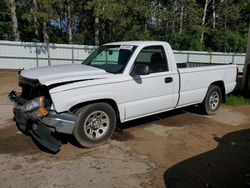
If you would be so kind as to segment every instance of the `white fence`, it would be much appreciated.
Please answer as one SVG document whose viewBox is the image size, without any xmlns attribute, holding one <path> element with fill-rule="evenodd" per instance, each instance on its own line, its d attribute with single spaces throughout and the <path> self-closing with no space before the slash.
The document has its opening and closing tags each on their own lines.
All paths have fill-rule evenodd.
<svg viewBox="0 0 250 188">
<path fill-rule="evenodd" d="M 48 58 L 50 59 L 51 65 L 67 64 L 76 63 L 80 63 L 96 48 L 95 46 L 77 45 L 55 44 L 51 44 L 47 45 L 43 43 L 11 42 L 13 41 L 0 41 L 0 69 L 25 69 L 43 66 L 48 66 Z M 186 62 L 195 62 L 218 63 L 224 63 L 226 64 L 231 63 L 238 64 L 240 72 L 242 72 L 243 67 L 245 59 L 245 54 L 226 53 L 214 52 L 183 51 L 174 51 L 177 63 Z"/>
<path fill-rule="evenodd" d="M 239 70 L 242 74 L 245 60 L 245 53 L 229 53 L 213 52 L 193 51 L 174 51 L 175 56 L 177 63 L 185 62 L 189 62 L 214 63 L 219 63 L 230 64 L 228 63 L 237 64 L 239 69 Z"/>
<path fill-rule="evenodd" d="M 83 61 L 96 47 L 95 46 L 77 45 L 53 44 L 47 45 L 43 43 L 32 43 L 20 42 L 4 41 L 0 41 L 0 69 L 25 69 L 38 67 L 43 66 L 48 66 L 48 57 L 50 60 L 52 65 L 79 63 Z"/>
</svg>

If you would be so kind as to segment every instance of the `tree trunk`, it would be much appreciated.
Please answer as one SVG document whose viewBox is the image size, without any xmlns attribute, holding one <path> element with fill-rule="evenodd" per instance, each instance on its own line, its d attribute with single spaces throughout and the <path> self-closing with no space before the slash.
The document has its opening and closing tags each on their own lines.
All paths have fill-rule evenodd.
<svg viewBox="0 0 250 188">
<path fill-rule="evenodd" d="M 61 31 L 63 28 L 63 23 L 65 15 L 65 14 L 64 10 L 63 12 L 64 8 L 62 4 L 62 0 L 60 0 L 59 3 L 59 8 L 60 6 L 58 14 L 59 16 L 60 21 L 59 22 L 59 27 Z"/>
<path fill-rule="evenodd" d="M 147 20 L 145 20 L 144 25 L 144 34 L 146 34 L 148 29 L 146 28 L 148 28 L 147 24 Z"/>
<path fill-rule="evenodd" d="M 49 43 L 49 37 L 47 31 L 47 25 L 46 21 L 43 21 L 42 25 L 43 31 L 43 39 L 44 43 L 47 43 L 45 44 Z"/>
<path fill-rule="evenodd" d="M 99 21 L 99 17 L 95 17 L 95 25 L 94 23 L 95 27 L 94 25 L 95 29 L 95 45 L 98 46 L 99 46 L 100 42 L 99 44 L 99 34 L 100 30 L 98 29 L 100 28 L 99 24 L 100 26 Z"/>
<path fill-rule="evenodd" d="M 18 29 L 18 22 L 16 14 L 16 4 L 15 0 L 9 0 L 10 4 L 11 12 L 12 28 L 13 38 L 15 41 L 20 41 L 20 35 Z"/>
<path fill-rule="evenodd" d="M 203 11 L 202 23 L 201 26 L 204 26 L 205 24 L 207 11 L 207 7 L 210 1 L 211 0 L 205 0 L 205 3 Z M 202 27 L 201 38 L 201 43 L 203 47 L 204 32 L 203 28 Z"/>
<path fill-rule="evenodd" d="M 183 17 L 184 7 L 185 6 L 181 5 L 180 16 L 180 27 L 179 32 L 181 35 L 183 28 Z"/>
<path fill-rule="evenodd" d="M 250 84 L 250 23 L 249 25 L 248 39 L 247 46 L 246 55 L 244 67 L 243 77 L 242 84 L 242 89 L 244 93 L 248 95 L 249 98 Z"/>
<path fill-rule="evenodd" d="M 205 3 L 203 11 L 202 24 L 202 26 L 205 25 L 206 16 L 207 12 L 207 7 L 209 3 L 210 0 L 205 0 Z"/>
<path fill-rule="evenodd" d="M 112 41 L 113 40 L 112 35 L 112 23 L 110 21 L 109 26 L 109 40 Z"/>
<path fill-rule="evenodd" d="M 67 1 L 67 23 L 68 37 L 68 42 L 71 43 L 72 41 L 72 23 L 71 8 L 71 1 Z"/>
<path fill-rule="evenodd" d="M 228 2 L 225 0 L 225 4 L 224 8 L 226 9 L 224 23 L 224 28 L 226 32 L 227 29 L 227 21 L 228 7 Z"/>
<path fill-rule="evenodd" d="M 35 13 L 33 15 L 35 27 L 35 34 L 37 38 L 39 37 L 38 28 L 38 22 L 36 14 L 38 10 L 37 0 L 33 0 L 33 9 L 32 7 L 31 12 Z"/>
<path fill-rule="evenodd" d="M 175 14 L 178 9 L 177 6 L 177 2 L 178 1 L 174 0 L 172 8 L 173 10 L 173 15 L 174 15 L 172 19 L 173 19 L 172 22 L 172 33 L 176 32 L 175 31 Z"/>
<path fill-rule="evenodd" d="M 46 21 L 43 21 L 42 25 L 43 31 L 43 38 L 45 44 L 46 44 L 48 59 L 48 64 L 50 67 L 51 63 L 50 55 L 49 42 L 49 37 L 47 31 L 47 25 Z"/>
<path fill-rule="evenodd" d="M 172 24 L 172 33 L 176 32 L 175 31 L 175 21 L 173 19 Z"/>
<path fill-rule="evenodd" d="M 213 28 L 217 27 L 216 26 L 216 17 L 215 4 L 215 0 L 213 0 L 212 4 L 213 14 Z"/>
</svg>

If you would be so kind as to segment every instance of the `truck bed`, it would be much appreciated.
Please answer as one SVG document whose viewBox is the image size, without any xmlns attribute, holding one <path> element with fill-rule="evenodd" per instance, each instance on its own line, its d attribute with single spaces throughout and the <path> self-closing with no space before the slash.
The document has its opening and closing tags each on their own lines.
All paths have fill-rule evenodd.
<svg viewBox="0 0 250 188">
<path fill-rule="evenodd" d="M 180 81 L 180 97 L 178 105 L 180 107 L 185 106 L 192 103 L 200 103 L 204 98 L 207 92 L 207 90 L 211 84 L 217 81 L 221 81 L 225 87 L 225 94 L 229 93 L 234 89 L 235 85 L 236 69 L 236 65 L 232 64 L 212 63 L 198 63 L 188 62 L 186 63 L 177 63 L 177 67 L 179 71 Z"/>
<path fill-rule="evenodd" d="M 214 66 L 223 65 L 227 65 L 229 64 L 217 63 L 205 63 L 189 62 L 186 62 L 182 63 L 177 63 L 177 67 L 178 69 L 183 68 L 190 68 L 201 67 Z"/>
</svg>

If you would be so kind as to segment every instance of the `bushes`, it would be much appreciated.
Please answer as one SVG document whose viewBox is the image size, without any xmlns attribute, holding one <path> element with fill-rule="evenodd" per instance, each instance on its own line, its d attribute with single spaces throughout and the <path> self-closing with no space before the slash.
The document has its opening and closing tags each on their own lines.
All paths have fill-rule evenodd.
<svg viewBox="0 0 250 188">
<path fill-rule="evenodd" d="M 206 32 L 204 43 L 207 50 L 227 52 L 235 52 L 237 53 L 244 52 L 246 48 L 247 38 L 246 34 L 247 33 L 243 34 L 237 32 L 229 31 L 231 30 L 225 31 L 217 29 L 210 29 L 207 34 Z"/>
</svg>

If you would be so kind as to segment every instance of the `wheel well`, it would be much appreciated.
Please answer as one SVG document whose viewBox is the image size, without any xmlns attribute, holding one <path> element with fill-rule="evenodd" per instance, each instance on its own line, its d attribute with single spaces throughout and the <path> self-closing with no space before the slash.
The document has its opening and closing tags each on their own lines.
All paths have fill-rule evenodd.
<svg viewBox="0 0 250 188">
<path fill-rule="evenodd" d="M 212 85 L 216 85 L 217 86 L 221 89 L 222 95 L 222 101 L 225 102 L 226 102 L 226 101 L 225 86 L 223 81 L 215 81 L 217 82 L 213 82 L 210 86 Z"/>
<path fill-rule="evenodd" d="M 75 112 L 80 108 L 87 105 L 95 103 L 99 103 L 104 102 L 110 105 L 114 110 L 117 116 L 117 119 L 119 123 L 120 121 L 120 116 L 118 107 L 115 101 L 111 99 L 97 99 L 99 100 L 94 100 L 81 103 L 78 104 L 72 107 L 71 107 L 69 111 L 71 112 Z"/>
</svg>

